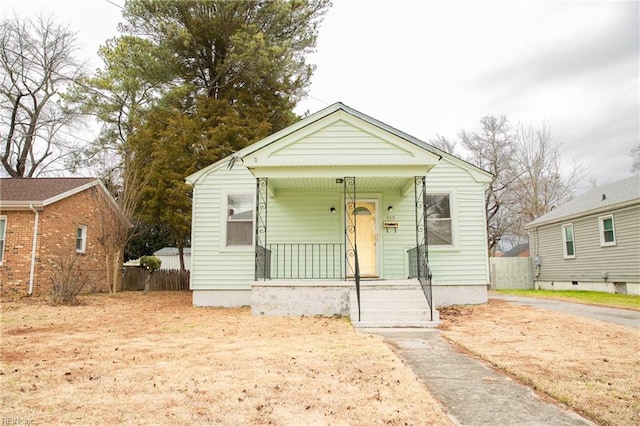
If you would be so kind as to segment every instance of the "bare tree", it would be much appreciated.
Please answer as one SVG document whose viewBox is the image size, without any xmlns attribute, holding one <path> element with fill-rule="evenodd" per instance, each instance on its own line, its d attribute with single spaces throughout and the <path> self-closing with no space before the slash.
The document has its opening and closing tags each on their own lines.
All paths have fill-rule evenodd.
<svg viewBox="0 0 640 426">
<path fill-rule="evenodd" d="M 513 225 L 513 218 L 508 212 L 508 207 L 513 201 L 514 194 L 510 190 L 515 180 L 510 164 L 514 156 L 514 139 L 511 126 L 506 117 L 485 116 L 481 119 L 482 129 L 479 133 L 469 133 L 463 130 L 458 134 L 463 146 L 469 153 L 469 161 L 479 167 L 493 174 L 493 179 L 486 191 L 485 200 L 487 211 L 487 225 L 488 237 L 487 245 L 490 253 L 494 252 L 503 235 L 508 234 Z"/>
<path fill-rule="evenodd" d="M 144 187 L 148 183 L 149 177 L 143 174 L 139 165 L 130 164 L 130 167 L 126 168 L 118 179 L 121 184 L 116 186 L 111 182 L 107 182 L 109 191 L 113 194 L 116 202 L 106 197 L 98 200 L 99 205 L 98 212 L 100 218 L 97 233 L 97 238 L 105 253 L 105 259 L 107 275 L 110 290 L 113 294 L 122 287 L 121 282 L 122 276 L 121 271 L 123 260 L 124 246 L 138 231 L 134 215 Z"/>
<path fill-rule="evenodd" d="M 75 144 L 68 138 L 74 134 L 69 129 L 82 118 L 75 110 L 67 107 L 61 95 L 83 73 L 83 65 L 77 62 L 74 56 L 77 49 L 77 36 L 66 27 L 56 24 L 53 18 L 40 16 L 34 20 L 16 18 L 0 21 L 0 137 L 3 145 L 0 154 L 0 160 L 6 173 L 12 177 L 33 177 L 73 152 Z"/>
<path fill-rule="evenodd" d="M 563 164 L 559 146 L 552 141 L 549 124 L 544 123 L 539 127 L 519 124 L 515 129 L 505 117 L 487 116 L 481 119 L 482 130 L 478 133 L 459 132 L 462 147 L 468 152 L 467 160 L 479 167 L 492 173 L 493 179 L 486 192 L 487 223 L 488 237 L 487 245 L 490 253 L 494 253 L 500 241 L 505 240 L 512 246 L 526 240 L 525 225 L 570 198 L 573 192 L 584 177 L 585 173 L 581 165 L 577 164 L 563 174 Z M 455 147 L 453 143 L 439 136 L 434 145 L 442 148 Z"/>
<path fill-rule="evenodd" d="M 546 122 L 538 126 L 519 124 L 514 133 L 514 149 L 510 164 L 511 174 L 515 179 L 510 190 L 515 194 L 510 209 L 517 218 L 517 227 L 511 231 L 518 235 L 525 235 L 524 228 L 525 224 L 543 215 L 569 199 L 579 183 L 585 178 L 584 168 L 579 164 L 575 164 L 562 177 L 562 159 L 560 151 L 560 146 L 552 142 L 550 127 Z"/>
<path fill-rule="evenodd" d="M 438 134 L 435 139 L 429 140 L 429 144 L 439 149 L 444 152 L 452 155 L 459 156 L 457 153 L 457 145 L 456 141 L 447 138 L 443 136 Z"/>
</svg>

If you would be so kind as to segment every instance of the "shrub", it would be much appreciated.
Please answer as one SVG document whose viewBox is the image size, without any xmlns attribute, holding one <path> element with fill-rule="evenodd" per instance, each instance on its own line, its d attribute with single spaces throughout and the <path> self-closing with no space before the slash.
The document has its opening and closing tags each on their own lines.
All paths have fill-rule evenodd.
<svg viewBox="0 0 640 426">
<path fill-rule="evenodd" d="M 54 260 L 53 264 L 54 273 L 50 278 L 52 282 L 52 289 L 50 295 L 50 302 L 54 305 L 72 305 L 77 304 L 77 297 L 83 289 L 90 281 L 88 271 L 84 270 L 79 263 L 78 256 L 61 257 Z"/>
<path fill-rule="evenodd" d="M 140 265 L 151 272 L 154 272 L 160 268 L 161 264 L 161 260 L 155 256 L 142 256 L 140 259 Z"/>
<path fill-rule="evenodd" d="M 161 260 L 155 256 L 142 256 L 140 259 L 140 265 L 144 268 L 149 271 L 149 275 L 145 279 L 144 292 L 147 293 L 149 292 L 151 278 L 154 272 L 160 268 L 161 264 Z"/>
</svg>

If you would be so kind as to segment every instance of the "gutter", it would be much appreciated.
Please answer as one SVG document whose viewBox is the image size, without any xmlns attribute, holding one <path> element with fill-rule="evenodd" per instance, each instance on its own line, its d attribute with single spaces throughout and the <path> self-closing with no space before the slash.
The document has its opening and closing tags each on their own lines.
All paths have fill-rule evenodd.
<svg viewBox="0 0 640 426">
<path fill-rule="evenodd" d="M 30 204 L 29 207 L 35 214 L 34 226 L 32 242 L 31 264 L 30 271 L 30 275 L 28 291 L 27 295 L 31 296 L 33 292 L 33 287 L 35 271 L 36 254 L 37 242 L 37 238 L 39 223 L 39 212 L 34 208 L 33 204 Z"/>
</svg>

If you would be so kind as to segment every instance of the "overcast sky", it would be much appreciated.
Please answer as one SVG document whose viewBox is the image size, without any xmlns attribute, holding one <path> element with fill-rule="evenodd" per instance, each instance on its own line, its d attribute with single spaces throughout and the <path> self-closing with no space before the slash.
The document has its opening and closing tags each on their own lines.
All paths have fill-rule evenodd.
<svg viewBox="0 0 640 426">
<path fill-rule="evenodd" d="M 520 122 L 539 125 L 545 120 L 551 127 L 553 141 L 559 144 L 567 168 L 575 161 L 581 162 L 592 177 L 602 184 L 630 176 L 631 158 L 628 153 L 640 139 L 640 34 L 639 1 L 461 1 L 389 0 L 333 0 L 333 5 L 321 26 L 316 53 L 308 59 L 317 66 L 307 98 L 297 109 L 298 113 L 313 112 L 338 101 L 425 141 L 441 135 L 454 139 L 459 130 L 479 130 L 479 120 L 486 115 L 505 115 L 515 124 Z M 113 3 L 123 5 L 125 0 L 46 1 L 3 1 L 4 16 L 14 11 L 22 16 L 49 11 L 78 31 L 88 58 L 108 38 L 117 35 L 116 25 L 121 20 L 120 9 Z M 100 64 L 94 55 L 94 68 Z"/>
</svg>

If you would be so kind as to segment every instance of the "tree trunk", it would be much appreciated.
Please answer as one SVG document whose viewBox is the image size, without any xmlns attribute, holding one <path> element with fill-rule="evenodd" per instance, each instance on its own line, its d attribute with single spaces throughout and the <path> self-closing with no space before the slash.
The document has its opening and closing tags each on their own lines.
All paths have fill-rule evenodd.
<svg viewBox="0 0 640 426">
<path fill-rule="evenodd" d="M 112 278 L 113 282 L 113 289 L 112 293 L 116 293 L 122 280 L 121 268 L 122 258 L 122 253 L 121 249 L 116 249 L 114 253 L 113 261 L 112 265 L 113 269 L 113 274 Z"/>
<path fill-rule="evenodd" d="M 184 244 L 180 243 L 178 245 L 177 243 L 179 255 L 180 268 L 180 271 L 185 271 L 184 250 Z"/>
<path fill-rule="evenodd" d="M 150 289 L 150 283 L 152 275 L 151 271 L 150 273 L 149 271 L 148 274 L 145 278 L 145 284 L 144 293 L 148 293 Z"/>
<path fill-rule="evenodd" d="M 107 287 L 111 293 L 111 276 L 110 278 L 111 267 L 110 254 L 105 249 L 105 275 L 107 286 Z"/>
</svg>

